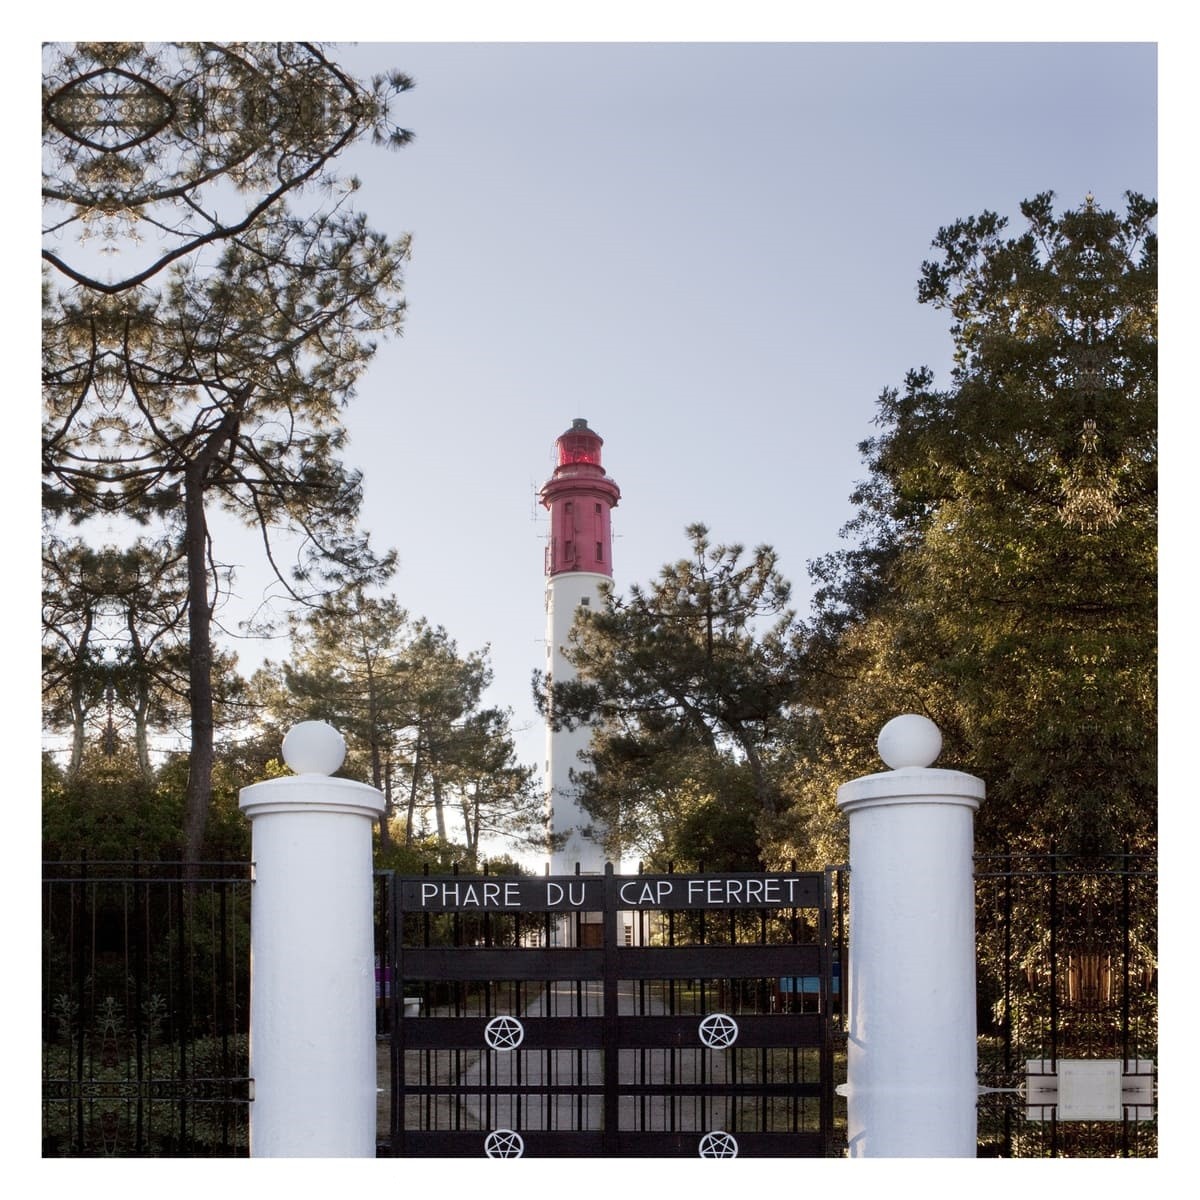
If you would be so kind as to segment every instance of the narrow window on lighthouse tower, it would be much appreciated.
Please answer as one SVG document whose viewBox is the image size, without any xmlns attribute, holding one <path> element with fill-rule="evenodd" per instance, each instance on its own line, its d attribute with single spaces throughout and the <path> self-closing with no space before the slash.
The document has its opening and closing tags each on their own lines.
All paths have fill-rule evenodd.
<svg viewBox="0 0 1200 1200">
<path fill-rule="evenodd" d="M 596 544 L 596 557 L 597 561 L 603 561 L 603 543 L 598 541 Z"/>
</svg>

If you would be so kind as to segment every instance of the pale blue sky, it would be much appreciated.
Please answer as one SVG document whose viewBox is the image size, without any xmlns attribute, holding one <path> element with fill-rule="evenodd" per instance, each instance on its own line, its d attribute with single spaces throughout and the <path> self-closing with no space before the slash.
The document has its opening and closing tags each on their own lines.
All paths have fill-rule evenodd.
<svg viewBox="0 0 1200 1200">
<path fill-rule="evenodd" d="M 366 473 L 365 523 L 378 544 L 400 550 L 395 590 L 409 610 L 445 625 L 464 650 L 490 643 L 496 678 L 491 701 L 513 707 L 525 760 L 540 762 L 543 742 L 529 695 L 529 673 L 543 662 L 543 517 L 533 493 L 551 470 L 553 439 L 580 415 L 605 438 L 605 464 L 623 491 L 614 517 L 616 586 L 646 580 L 685 551 L 684 525 L 701 519 L 717 540 L 773 544 L 802 614 L 808 607 L 807 561 L 837 547 L 879 391 L 926 363 L 945 381 L 951 348 L 946 316 L 916 304 L 916 276 L 939 226 L 990 207 L 1019 221 L 1018 202 L 1046 189 L 1074 207 L 1091 191 L 1102 205 L 1120 207 L 1125 189 L 1156 195 L 1156 49 L 1150 44 L 364 44 L 342 48 L 338 57 L 360 74 L 399 67 L 418 83 L 394 108 L 417 141 L 397 154 L 363 147 L 350 161 L 364 182 L 359 202 L 379 228 L 413 234 L 405 336 L 381 349 L 348 412 L 348 461 Z M 247 667 L 263 652 L 246 646 Z"/>
</svg>

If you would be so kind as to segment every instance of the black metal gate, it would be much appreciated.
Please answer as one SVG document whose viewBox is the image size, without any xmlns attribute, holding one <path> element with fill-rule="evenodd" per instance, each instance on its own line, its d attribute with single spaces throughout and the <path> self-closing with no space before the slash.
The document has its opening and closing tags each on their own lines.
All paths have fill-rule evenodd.
<svg viewBox="0 0 1200 1200">
<path fill-rule="evenodd" d="M 828 1156 L 842 1153 L 845 1132 L 834 1091 L 835 1058 L 841 1046 L 839 982 L 843 943 L 842 871 L 621 876 L 609 867 L 604 875 L 525 878 L 494 876 L 380 876 L 381 1029 L 390 1035 L 390 1082 L 380 1124 L 380 1154 L 396 1156 Z"/>
</svg>

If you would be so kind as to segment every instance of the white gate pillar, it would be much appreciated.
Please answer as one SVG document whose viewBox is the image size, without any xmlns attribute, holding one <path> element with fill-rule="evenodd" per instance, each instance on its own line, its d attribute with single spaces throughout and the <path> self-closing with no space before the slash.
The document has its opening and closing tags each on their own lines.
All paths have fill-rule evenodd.
<svg viewBox="0 0 1200 1200">
<path fill-rule="evenodd" d="M 301 722 L 284 737 L 283 757 L 297 775 L 258 783 L 240 790 L 239 806 L 252 822 L 250 1073 L 255 1085 L 250 1112 L 251 1157 L 374 1157 L 376 1153 L 376 1072 L 372 828 L 385 806 L 379 790 L 355 781 L 328 777 L 342 764 L 346 746 L 340 734 L 324 722 Z"/>
<path fill-rule="evenodd" d="M 848 1142 L 850 1157 L 975 1157 L 976 1149 L 977 1066 L 973 854 L 973 818 L 986 790 L 983 781 L 966 773 L 931 768 L 941 748 L 941 733 L 929 719 L 909 713 L 887 723 L 877 739 L 880 755 L 891 770 L 853 780 L 839 787 L 836 801 L 849 819 L 851 944 L 847 985 L 848 1039 Z"/>
</svg>

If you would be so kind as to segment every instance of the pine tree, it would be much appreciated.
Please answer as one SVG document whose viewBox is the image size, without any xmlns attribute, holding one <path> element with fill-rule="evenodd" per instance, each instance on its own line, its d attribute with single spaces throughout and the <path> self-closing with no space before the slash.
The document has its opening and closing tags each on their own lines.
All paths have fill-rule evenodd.
<svg viewBox="0 0 1200 1200">
<path fill-rule="evenodd" d="M 482 697 L 492 678 L 486 648 L 463 656 L 445 630 L 423 619 L 411 620 L 394 596 L 372 597 L 356 586 L 334 594 L 292 624 L 292 656 L 278 667 L 268 662 L 252 682 L 266 717 L 279 727 L 303 719 L 325 719 L 346 737 L 348 751 L 343 773 L 366 780 L 385 794 L 386 806 L 380 834 L 380 854 L 386 859 L 393 853 L 392 824 L 403 802 L 405 849 L 417 842 L 418 812 L 433 811 L 438 848 L 452 847 L 450 814 L 460 813 L 467 857 L 477 861 L 483 836 L 503 836 L 519 844 L 532 844 L 532 828 L 540 826 L 540 800 L 533 792 L 530 769 L 517 763 L 508 712 L 482 706 Z"/>
<path fill-rule="evenodd" d="M 938 390 L 928 370 L 911 371 L 904 388 L 882 394 L 877 421 L 882 432 L 862 445 L 871 476 L 857 491 L 856 547 L 818 563 L 820 632 L 809 657 L 814 679 L 825 679 L 817 758 L 852 743 L 869 747 L 883 722 L 900 711 L 924 712 L 940 724 L 947 743 L 939 765 L 961 767 L 986 778 L 990 794 L 978 817 L 980 848 L 1028 845 L 1096 852 L 1153 841 L 1155 821 L 1156 487 L 1156 245 L 1153 203 L 1131 193 L 1124 216 L 1101 209 L 1090 196 L 1080 208 L 1056 214 L 1049 193 L 1022 204 L 1027 231 L 1007 237 L 1005 220 L 989 212 L 942 229 L 934 244 L 941 255 L 923 266 L 919 298 L 951 314 L 956 364 L 948 389 Z M 815 815 L 831 799 L 814 797 L 802 810 Z"/>
<path fill-rule="evenodd" d="M 691 557 L 666 565 L 650 586 L 632 585 L 626 598 L 606 589 L 602 607 L 580 614 L 566 654 L 578 672 L 577 680 L 549 682 L 535 675 L 535 698 L 559 727 L 588 721 L 593 727 L 588 759 L 592 770 L 580 770 L 581 799 L 627 854 L 635 846 L 648 855 L 669 854 L 677 831 L 687 825 L 693 845 L 704 843 L 701 827 L 737 812 L 747 831 L 737 846 L 737 855 L 759 857 L 755 834 L 766 835 L 784 805 L 773 763 L 785 717 L 800 692 L 794 654 L 794 616 L 787 606 L 791 587 L 778 572 L 773 549 L 760 545 L 746 561 L 742 545 L 711 545 L 705 525 L 690 526 Z"/>
<path fill-rule="evenodd" d="M 374 350 L 374 336 L 398 331 L 402 319 L 401 272 L 408 244 L 374 231 L 348 206 L 356 181 L 337 178 L 336 155 L 364 136 L 398 147 L 412 136 L 390 123 L 389 101 L 412 84 L 400 74 L 361 85 L 311 43 L 82 43 L 47 46 L 43 79 L 45 262 L 43 353 L 45 510 L 51 519 L 120 515 L 140 523 L 159 522 L 174 540 L 186 571 L 191 749 L 183 851 L 194 861 L 203 842 L 213 771 L 215 654 L 212 624 L 223 572 L 212 542 L 210 515 L 219 506 L 262 532 L 266 556 L 294 599 L 351 581 L 369 582 L 387 568 L 356 527 L 362 480 L 339 460 L 345 436 L 339 415 Z M 282 532 L 300 539 L 296 565 L 286 570 L 273 541 Z M 86 243 L 97 236 L 112 253 L 103 273 Z"/>
</svg>

